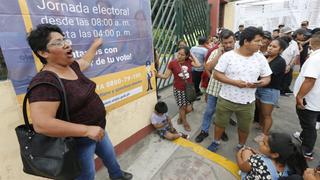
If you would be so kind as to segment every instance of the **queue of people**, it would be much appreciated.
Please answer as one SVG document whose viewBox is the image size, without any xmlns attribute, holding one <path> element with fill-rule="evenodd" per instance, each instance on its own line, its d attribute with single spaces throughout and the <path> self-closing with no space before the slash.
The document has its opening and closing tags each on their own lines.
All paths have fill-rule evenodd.
<svg viewBox="0 0 320 180">
<path fill-rule="evenodd" d="M 313 160 L 313 151 L 317 136 L 317 122 L 320 118 L 320 67 L 317 62 L 320 58 L 320 32 L 313 32 L 306 27 L 304 22 L 302 27 L 294 32 L 289 28 L 285 26 L 275 30 L 271 33 L 252 26 L 247 27 L 239 26 L 239 32 L 234 34 L 231 30 L 223 29 L 218 35 L 219 42 L 202 37 L 198 39 L 199 45 L 189 49 L 186 42 L 182 40 L 178 42 L 178 48 L 174 59 L 170 61 L 164 73 L 157 72 L 156 78 L 166 79 L 173 75 L 173 92 L 176 103 L 179 108 L 178 124 L 182 124 L 185 131 L 190 132 L 192 128 L 187 119 L 187 114 L 193 111 L 193 103 L 188 99 L 186 91 L 187 83 L 193 83 L 196 95 L 200 98 L 202 94 L 200 87 L 203 82 L 207 84 L 204 92 L 207 105 L 203 115 L 201 129 L 195 140 L 198 144 L 209 136 L 209 129 L 213 120 L 214 124 L 213 142 L 206 148 L 213 152 L 218 152 L 221 145 L 221 140 L 228 141 L 228 135 L 224 132 L 228 126 L 232 113 L 236 116 L 238 129 L 237 161 L 242 173 L 242 179 L 279 179 L 292 176 L 303 177 L 312 176 L 305 160 Z M 55 117 L 60 110 L 60 98 L 59 93 L 55 88 L 45 85 L 41 85 L 31 91 L 30 100 L 30 109 L 35 131 L 52 137 L 75 137 L 78 155 L 82 168 L 81 174 L 77 179 L 94 179 L 95 172 L 94 161 L 94 154 L 99 156 L 107 168 L 111 179 L 120 180 L 132 179 L 133 175 L 122 170 L 118 162 L 111 142 L 105 129 L 106 121 L 106 112 L 103 104 L 95 90 L 96 86 L 94 82 L 88 79 L 82 72 L 89 67 L 98 47 L 103 43 L 101 38 L 96 39 L 82 58 L 78 60 L 73 60 L 71 41 L 65 39 L 61 29 L 57 26 L 49 24 L 41 24 L 26 37 L 32 50 L 39 58 L 44 67 L 31 81 L 30 86 L 43 82 L 58 83 L 54 78 L 56 74 L 62 81 L 68 94 L 71 123 Z M 283 133 L 274 133 L 270 132 L 272 125 L 272 111 L 278 104 L 280 95 L 286 95 L 293 92 L 289 89 L 292 78 L 293 66 L 298 60 L 300 56 L 301 70 L 294 87 L 294 94 L 296 98 L 296 110 L 302 130 L 294 135 L 302 144 L 295 145 L 292 141 L 291 137 Z M 151 122 L 161 137 L 170 140 L 174 140 L 180 137 L 188 139 L 189 135 L 177 132 L 167 114 L 168 108 L 164 102 L 158 102 L 152 115 Z M 255 114 L 255 112 L 263 133 L 254 139 L 260 144 L 260 153 L 246 146 L 247 141 Z M 312 175 L 317 175 L 318 171 Z"/>
<path fill-rule="evenodd" d="M 224 131 L 228 126 L 232 114 L 236 115 L 239 141 L 236 145 L 238 165 L 242 171 L 242 179 L 301 179 L 308 176 L 318 177 L 318 170 L 311 171 L 306 162 L 313 159 L 313 150 L 317 137 L 317 132 L 320 109 L 318 96 L 320 92 L 319 82 L 320 72 L 320 66 L 316 65 L 316 59 L 319 59 L 320 32 L 308 30 L 302 23 L 300 28 L 295 31 L 282 24 L 272 32 L 264 31 L 260 28 L 239 26 L 239 31 L 235 34 L 227 29 L 222 29 L 219 33 L 219 43 L 215 42 L 208 46 L 204 46 L 204 37 L 199 37 L 199 47 L 203 48 L 203 52 L 207 52 L 206 56 L 201 53 L 201 62 L 199 62 L 204 68 L 201 74 L 207 73 L 208 78 L 200 80 L 207 84 L 204 89 L 206 106 L 204 110 L 200 132 L 195 139 L 198 144 L 210 135 L 209 129 L 213 121 L 214 127 L 213 142 L 207 147 L 210 151 L 219 153 L 221 144 L 220 140 L 228 141 L 229 137 Z M 274 108 L 278 106 L 280 96 L 289 96 L 294 93 L 296 97 L 297 115 L 303 132 L 297 132 L 292 135 L 301 142 L 296 145 L 289 134 L 270 132 L 273 123 L 272 114 Z M 260 145 L 259 152 L 245 145 L 250 131 L 253 119 L 257 119 L 262 133 L 253 139 Z M 300 61 L 301 71 L 295 85 L 294 92 L 290 89 L 294 65 Z M 175 76 L 174 84 L 183 77 Z M 168 78 L 159 72 L 158 77 L 163 78 Z M 183 72 L 182 66 L 175 71 Z M 189 103 L 192 111 L 192 102 Z"/>
</svg>

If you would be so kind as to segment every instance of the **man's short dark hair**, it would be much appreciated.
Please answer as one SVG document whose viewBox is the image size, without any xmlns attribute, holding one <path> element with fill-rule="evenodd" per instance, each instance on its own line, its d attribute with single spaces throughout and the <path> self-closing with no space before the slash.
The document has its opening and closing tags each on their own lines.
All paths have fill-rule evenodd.
<svg viewBox="0 0 320 180">
<path fill-rule="evenodd" d="M 279 34 L 280 30 L 281 29 L 274 29 L 273 32 L 278 32 Z"/>
<path fill-rule="evenodd" d="M 159 113 L 163 114 L 168 112 L 168 108 L 166 103 L 162 101 L 160 101 L 156 103 L 155 107 L 155 111 Z"/>
<path fill-rule="evenodd" d="M 229 29 L 225 29 L 221 31 L 219 38 L 220 40 L 227 39 L 232 36 L 233 37 L 235 37 L 234 33 L 230 30 Z"/>
<path fill-rule="evenodd" d="M 198 43 L 199 45 L 203 45 L 208 41 L 207 37 L 203 36 L 200 36 L 198 39 Z"/>
<path fill-rule="evenodd" d="M 37 27 L 28 34 L 27 39 L 28 43 L 32 50 L 40 60 L 42 64 L 46 64 L 47 63 L 46 59 L 39 55 L 38 52 L 39 51 L 46 51 L 47 49 L 47 45 L 50 39 L 49 40 L 51 32 L 56 32 L 61 34 L 63 37 L 64 35 L 62 31 L 58 26 L 50 24 L 39 24 Z"/>
<path fill-rule="evenodd" d="M 315 46 L 320 46 L 320 31 L 319 31 L 315 33 L 311 36 L 313 44 L 312 42 L 312 44 L 316 45 L 315 44 L 317 45 Z"/>
<path fill-rule="evenodd" d="M 244 41 L 247 40 L 249 42 L 250 42 L 254 39 L 256 35 L 260 35 L 262 38 L 264 34 L 263 31 L 255 27 L 251 26 L 246 28 L 245 28 L 241 35 L 239 39 L 239 45 L 242 46 L 244 45 Z"/>
<path fill-rule="evenodd" d="M 245 26 L 242 24 L 241 23 L 238 27 L 238 28 L 243 27 Z"/>
<path fill-rule="evenodd" d="M 320 31 L 320 28 L 315 28 L 310 32 L 313 34 L 314 34 Z"/>
</svg>

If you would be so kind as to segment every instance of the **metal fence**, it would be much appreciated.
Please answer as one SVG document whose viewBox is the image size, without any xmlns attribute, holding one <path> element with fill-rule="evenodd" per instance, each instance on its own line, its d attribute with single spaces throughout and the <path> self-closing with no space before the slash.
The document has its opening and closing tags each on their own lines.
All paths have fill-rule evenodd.
<svg viewBox="0 0 320 180">
<path fill-rule="evenodd" d="M 165 72 L 168 64 L 173 57 L 176 50 L 176 44 L 178 40 L 183 39 L 187 42 L 188 46 L 191 47 L 197 44 L 197 38 L 200 36 L 208 36 L 210 31 L 210 23 L 209 14 L 210 10 L 208 0 L 151 0 L 152 16 L 152 22 L 154 46 L 159 54 L 159 72 Z M 164 88 L 172 84 L 173 78 L 172 76 L 166 80 L 161 79 L 157 83 L 157 87 L 160 89 Z"/>
</svg>

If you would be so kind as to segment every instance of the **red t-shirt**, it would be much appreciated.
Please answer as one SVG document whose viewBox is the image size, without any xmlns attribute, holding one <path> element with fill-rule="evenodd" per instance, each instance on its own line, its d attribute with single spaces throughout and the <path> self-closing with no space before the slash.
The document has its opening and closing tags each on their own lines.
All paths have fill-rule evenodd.
<svg viewBox="0 0 320 180">
<path fill-rule="evenodd" d="M 179 62 L 175 59 L 169 63 L 168 68 L 169 69 L 172 71 L 174 78 L 173 84 L 176 89 L 181 90 L 185 90 L 185 82 L 183 78 L 182 72 L 182 68 L 183 68 L 187 71 L 183 71 L 189 75 L 185 74 L 186 77 L 189 76 L 187 79 L 188 82 L 192 83 L 192 61 L 189 59 L 188 59 L 181 64 L 179 66 Z"/>
</svg>

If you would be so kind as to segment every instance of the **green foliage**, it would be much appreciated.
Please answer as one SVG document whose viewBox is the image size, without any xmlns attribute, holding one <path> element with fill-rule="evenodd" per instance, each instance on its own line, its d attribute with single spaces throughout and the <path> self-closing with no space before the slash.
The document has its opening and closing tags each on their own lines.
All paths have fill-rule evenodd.
<svg viewBox="0 0 320 180">
<path fill-rule="evenodd" d="M 171 30 L 163 29 L 159 28 L 157 32 L 155 27 L 153 30 L 153 44 L 156 49 L 157 49 L 159 53 L 169 53 L 167 52 L 162 52 L 166 49 L 159 49 L 162 47 L 167 47 L 165 46 L 169 45 L 170 48 L 172 46 L 168 44 L 176 44 L 175 43 L 175 35 L 172 36 L 172 39 L 170 39 L 172 33 L 175 33 Z"/>
</svg>

